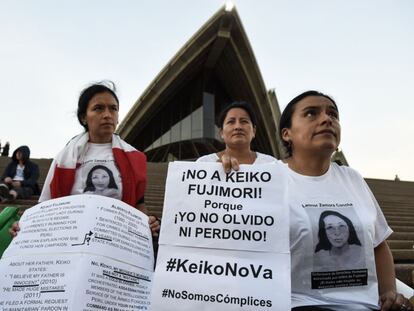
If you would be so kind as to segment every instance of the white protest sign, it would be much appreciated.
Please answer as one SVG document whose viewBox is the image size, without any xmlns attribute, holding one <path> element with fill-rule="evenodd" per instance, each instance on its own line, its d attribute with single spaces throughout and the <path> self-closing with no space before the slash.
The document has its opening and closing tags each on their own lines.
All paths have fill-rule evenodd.
<svg viewBox="0 0 414 311">
<path fill-rule="evenodd" d="M 1 260 L 0 273 L 2 277 L 0 306 L 2 311 L 29 310 L 130 310 L 147 310 L 149 306 L 149 299 L 151 284 L 152 272 L 105 257 L 67 253 L 63 255 L 48 255 L 44 254 L 9 257 Z"/>
<path fill-rule="evenodd" d="M 28 254 L 59 252 L 86 252 L 111 257 L 116 254 L 116 259 L 139 266 L 148 270 L 153 268 L 152 239 L 148 226 L 148 216 L 121 201 L 115 199 L 94 195 L 77 195 L 48 201 L 39 204 L 27 210 L 23 215 L 20 221 L 21 230 L 13 242 L 5 252 L 3 257 Z"/>
<path fill-rule="evenodd" d="M 202 163 L 170 162 L 167 180 L 160 243 L 151 301 L 152 310 L 290 310 L 290 278 L 289 211 L 286 198 L 287 188 L 286 172 L 282 164 L 242 165 L 239 172 L 232 172 L 226 175 L 220 163 Z"/>
<path fill-rule="evenodd" d="M 290 310 L 290 253 L 271 253 L 222 250 L 167 246 L 162 246 L 159 250 L 156 270 L 151 300 L 151 310 L 178 310 L 182 311 L 189 310 Z"/>
<path fill-rule="evenodd" d="M 33 310 L 106 310 L 110 311 L 123 310 L 149 310 L 149 297 L 152 284 L 153 264 L 152 239 L 147 216 L 119 200 L 93 195 L 78 195 L 51 200 L 39 204 L 26 211 L 20 221 L 21 230 L 4 254 L 0 262 L 0 274 L 2 281 L 0 288 L 0 305 L 3 311 L 12 311 L 29 306 Z"/>
<path fill-rule="evenodd" d="M 170 164 L 167 179 L 163 215 L 163 224 L 160 235 L 160 244 L 256 251 L 290 252 L 289 239 L 280 239 L 280 236 L 288 236 L 289 229 L 288 212 L 286 201 L 286 189 L 287 179 L 283 177 L 285 173 L 284 168 L 279 164 L 242 165 L 240 171 L 235 171 L 225 174 L 221 164 L 213 163 L 174 162 Z"/>
</svg>

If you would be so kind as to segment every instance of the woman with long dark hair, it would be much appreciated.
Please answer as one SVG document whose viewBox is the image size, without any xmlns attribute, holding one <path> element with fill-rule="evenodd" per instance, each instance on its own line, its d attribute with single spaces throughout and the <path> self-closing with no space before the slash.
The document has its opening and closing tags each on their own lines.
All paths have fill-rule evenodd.
<svg viewBox="0 0 414 311">
<path fill-rule="evenodd" d="M 321 213 L 319 219 L 318 242 L 315 248 L 314 268 L 318 268 L 322 267 L 326 270 L 336 270 L 363 269 L 365 264 L 362 245 L 359 238 L 353 223 L 348 217 L 336 211 L 326 210 Z"/>
<path fill-rule="evenodd" d="M 379 310 L 412 310 L 410 302 L 396 291 L 396 282 L 392 254 L 385 240 L 392 233 L 373 195 L 362 177 L 353 169 L 331 162 L 331 156 L 339 146 L 341 135 L 338 107 L 331 97 L 316 91 L 307 91 L 294 98 L 286 107 L 282 114 L 279 127 L 281 138 L 289 155 L 285 160 L 289 173 L 290 236 L 292 269 L 292 310 Z M 339 258 L 342 253 L 343 258 L 328 265 L 316 264 L 318 259 L 314 252 L 318 253 L 326 251 L 324 255 Z M 345 256 L 350 244 L 351 230 L 353 235 L 352 243 L 360 252 L 362 259 Z M 344 213 L 352 216 L 353 222 L 343 216 Z M 359 239 L 353 224 L 358 223 Z M 319 242 L 315 249 L 315 243 L 319 235 Z M 327 240 L 320 241 L 325 235 Z"/>
<path fill-rule="evenodd" d="M 292 306 L 294 311 L 365 310 L 414 310 L 410 301 L 396 291 L 396 281 L 392 254 L 385 240 L 392 233 L 375 198 L 361 175 L 351 168 L 339 165 L 331 161 L 332 154 L 338 149 L 341 136 L 338 107 L 331 97 L 316 91 L 307 91 L 297 96 L 287 105 L 282 114 L 279 125 L 279 133 L 288 155 L 283 161 L 288 172 L 289 184 L 290 233 Z M 234 157 L 222 158 L 224 168 L 238 170 L 238 159 Z M 346 249 L 351 244 L 360 249 L 358 259 L 353 256 L 336 256 L 347 254 Z M 326 264 L 319 257 L 323 254 L 335 257 L 333 263 Z M 342 214 L 352 215 L 353 222 Z M 355 227 L 358 223 L 358 238 Z"/>
<path fill-rule="evenodd" d="M 144 194 L 146 183 L 146 159 L 145 155 L 121 139 L 115 132 L 118 121 L 119 102 L 114 85 L 111 81 L 98 82 L 87 87 L 81 92 L 78 102 L 77 117 L 80 124 L 84 128 L 84 132 L 71 139 L 60 153 L 54 158 L 44 184 L 39 200 L 40 202 L 69 195 L 82 194 L 88 187 L 88 175 L 96 165 L 100 165 L 101 177 L 110 171 L 117 191 L 98 191 L 100 195 L 116 198 L 147 214 L 144 203 Z M 151 215 L 149 221 L 153 235 L 158 235 L 159 229 L 159 222 Z M 15 236 L 19 230 L 18 223 L 14 223 L 10 233 Z"/>
<path fill-rule="evenodd" d="M 98 195 L 101 195 L 109 197 L 117 197 L 119 191 L 115 181 L 114 175 L 110 169 L 103 165 L 95 165 L 89 172 L 87 176 L 86 182 L 86 186 L 83 193 L 90 193 Z"/>
</svg>

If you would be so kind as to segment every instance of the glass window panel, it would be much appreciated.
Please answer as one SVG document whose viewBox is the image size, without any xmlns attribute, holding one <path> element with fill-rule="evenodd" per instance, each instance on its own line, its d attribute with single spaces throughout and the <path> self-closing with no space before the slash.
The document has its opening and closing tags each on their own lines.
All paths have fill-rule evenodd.
<svg viewBox="0 0 414 311">
<path fill-rule="evenodd" d="M 176 123 L 171 129 L 171 143 L 180 141 L 180 130 L 181 122 Z"/>
<path fill-rule="evenodd" d="M 201 138 L 203 133 L 203 108 L 202 106 L 197 109 L 191 114 L 192 120 L 192 138 Z"/>
<path fill-rule="evenodd" d="M 181 140 L 186 140 L 191 139 L 191 115 L 189 115 L 181 121 Z"/>
<path fill-rule="evenodd" d="M 158 140 L 154 141 L 153 146 L 153 148 L 157 148 L 157 147 L 161 146 L 161 140 L 160 139 L 156 139 Z"/>
<path fill-rule="evenodd" d="M 162 134 L 161 141 L 161 145 L 165 145 L 170 143 L 170 136 L 171 132 L 169 131 L 168 131 L 163 135 Z"/>
</svg>

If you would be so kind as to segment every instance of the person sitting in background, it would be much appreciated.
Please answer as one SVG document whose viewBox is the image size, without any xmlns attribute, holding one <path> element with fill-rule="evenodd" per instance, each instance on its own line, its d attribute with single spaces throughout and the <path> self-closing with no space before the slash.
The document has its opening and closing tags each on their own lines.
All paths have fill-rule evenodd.
<svg viewBox="0 0 414 311">
<path fill-rule="evenodd" d="M 30 154 L 30 150 L 28 146 L 21 146 L 13 152 L 12 160 L 6 168 L 1 178 L 0 191 L 0 198 L 2 203 L 12 202 L 16 199 L 28 199 L 34 194 L 39 194 L 39 188 L 37 182 L 39 175 L 39 170 L 38 165 L 29 160 Z"/>
<path fill-rule="evenodd" d="M 7 143 L 5 144 L 1 153 L 1 157 L 2 156 L 8 157 L 9 154 L 10 144 L 9 142 L 5 142 Z"/>
</svg>

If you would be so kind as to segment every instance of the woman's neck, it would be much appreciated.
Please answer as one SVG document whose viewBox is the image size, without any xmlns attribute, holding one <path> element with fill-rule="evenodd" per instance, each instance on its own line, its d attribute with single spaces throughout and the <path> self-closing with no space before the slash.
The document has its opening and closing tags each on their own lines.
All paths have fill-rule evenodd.
<svg viewBox="0 0 414 311">
<path fill-rule="evenodd" d="M 286 160 L 287 163 L 290 169 L 302 175 L 313 176 L 320 176 L 326 173 L 330 167 L 331 159 L 330 157 L 315 157 L 317 156 L 309 157 L 305 157 L 294 154 Z"/>
<path fill-rule="evenodd" d="M 349 244 L 345 244 L 341 247 L 332 247 L 330 251 L 330 254 L 333 255 L 339 256 L 348 251 L 350 247 Z"/>
<path fill-rule="evenodd" d="M 95 136 L 90 134 L 92 133 L 89 133 L 89 142 L 91 143 L 100 144 L 111 143 L 112 141 L 112 134 L 107 136 Z"/>
<path fill-rule="evenodd" d="M 256 158 L 256 153 L 250 150 L 250 148 L 239 149 L 235 149 L 228 146 L 227 145 L 225 150 L 218 153 L 219 158 L 220 157 L 224 154 L 228 155 L 228 156 L 236 158 L 238 160 L 239 164 L 252 164 L 255 162 Z"/>
</svg>

